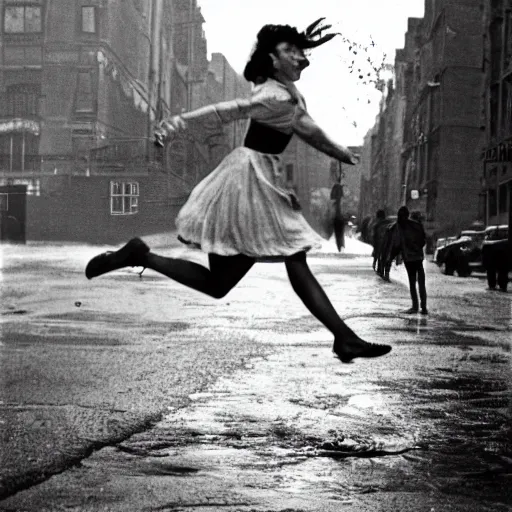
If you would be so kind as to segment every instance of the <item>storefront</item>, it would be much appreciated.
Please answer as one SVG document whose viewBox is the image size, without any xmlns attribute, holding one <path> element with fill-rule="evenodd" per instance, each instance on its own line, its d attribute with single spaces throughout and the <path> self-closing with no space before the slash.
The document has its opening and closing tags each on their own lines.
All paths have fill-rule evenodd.
<svg viewBox="0 0 512 512">
<path fill-rule="evenodd" d="M 483 201 L 481 207 L 486 225 L 491 225 L 510 224 L 512 197 L 512 141 L 505 141 L 486 150 L 483 155 L 483 174 L 481 179 L 482 191 L 481 197 Z"/>
</svg>

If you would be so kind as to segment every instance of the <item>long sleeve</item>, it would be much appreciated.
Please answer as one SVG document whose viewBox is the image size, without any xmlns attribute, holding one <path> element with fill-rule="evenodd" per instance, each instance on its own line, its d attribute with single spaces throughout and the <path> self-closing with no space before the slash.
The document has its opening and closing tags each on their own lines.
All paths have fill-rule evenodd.
<svg viewBox="0 0 512 512">
<path fill-rule="evenodd" d="M 250 98 L 225 101 L 210 105 L 182 114 L 181 117 L 192 131 L 203 130 L 208 132 L 220 130 L 222 125 L 241 119 L 253 119 L 263 124 L 267 124 L 278 130 L 288 133 L 292 133 L 292 125 L 296 112 L 297 103 L 285 86 L 273 80 L 269 79 L 263 84 L 255 88 Z"/>
<path fill-rule="evenodd" d="M 234 99 L 236 100 L 227 101 L 209 105 L 181 115 L 182 119 L 186 122 L 188 127 L 194 132 L 199 131 L 214 132 L 221 129 L 223 125 L 241 119 L 248 118 L 251 107 L 251 101 L 248 99 Z"/>
</svg>

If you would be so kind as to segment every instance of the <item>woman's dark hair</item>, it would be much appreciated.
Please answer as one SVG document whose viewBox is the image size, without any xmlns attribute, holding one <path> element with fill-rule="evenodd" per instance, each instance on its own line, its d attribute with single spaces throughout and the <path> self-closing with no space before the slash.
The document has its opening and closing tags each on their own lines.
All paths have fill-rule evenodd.
<svg viewBox="0 0 512 512">
<path fill-rule="evenodd" d="M 246 80 L 256 84 L 264 82 L 268 78 L 272 76 L 274 72 L 273 63 L 269 54 L 256 47 L 245 67 L 243 75 Z"/>
<path fill-rule="evenodd" d="M 244 70 L 244 78 L 249 81 L 255 83 L 261 83 L 273 75 L 274 71 L 273 64 L 270 54 L 274 52 L 276 47 L 279 43 L 286 42 L 293 44 L 302 49 L 308 49 L 316 47 L 330 40 L 336 35 L 335 33 L 327 34 L 322 36 L 322 32 L 331 27 L 331 25 L 323 26 L 318 26 L 325 18 L 321 18 L 312 24 L 303 32 L 299 32 L 296 28 L 289 25 L 266 25 L 258 32 L 257 41 L 251 56 Z"/>
</svg>

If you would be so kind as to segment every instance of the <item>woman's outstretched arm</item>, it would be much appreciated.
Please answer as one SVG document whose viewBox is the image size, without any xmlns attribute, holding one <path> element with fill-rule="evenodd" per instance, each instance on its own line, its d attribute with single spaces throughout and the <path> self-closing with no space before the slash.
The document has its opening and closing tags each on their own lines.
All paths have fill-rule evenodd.
<svg viewBox="0 0 512 512">
<path fill-rule="evenodd" d="M 236 99 L 210 105 L 188 112 L 165 119 L 159 123 L 156 134 L 158 133 L 165 138 L 171 137 L 175 134 L 189 128 L 194 132 L 199 131 L 204 131 L 208 132 L 217 130 L 223 125 L 239 119 L 248 118 L 251 107 L 251 101 L 247 99 Z"/>
<path fill-rule="evenodd" d="M 331 139 L 324 131 L 311 117 L 305 110 L 301 110 L 294 121 L 293 128 L 294 132 L 303 140 L 307 143 L 325 154 L 334 158 L 342 162 L 354 165 L 359 162 L 359 156 L 355 154 L 346 147 L 339 144 Z"/>
</svg>

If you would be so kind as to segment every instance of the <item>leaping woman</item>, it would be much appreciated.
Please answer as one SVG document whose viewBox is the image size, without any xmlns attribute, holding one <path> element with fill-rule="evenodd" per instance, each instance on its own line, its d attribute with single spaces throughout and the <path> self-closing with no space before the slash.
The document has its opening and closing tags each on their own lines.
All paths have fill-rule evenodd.
<svg viewBox="0 0 512 512">
<path fill-rule="evenodd" d="M 208 106 L 161 121 L 155 136 L 157 142 L 165 142 L 180 132 L 198 125 L 209 128 L 243 118 L 250 119 L 243 146 L 236 148 L 222 160 L 218 167 L 197 185 L 177 216 L 176 223 L 180 240 L 200 248 L 209 255 L 209 268 L 186 260 L 157 255 L 139 238 L 134 238 L 117 251 L 102 253 L 88 263 L 85 272 L 89 279 L 123 267 L 134 266 L 149 268 L 191 288 L 215 298 L 224 297 L 244 276 L 257 261 L 284 261 L 291 285 L 306 307 L 334 336 L 333 352 L 344 364 L 358 357 L 371 358 L 387 354 L 392 348 L 388 345 L 368 343 L 360 338 L 341 319 L 307 264 L 306 251 L 321 245 L 323 240 L 308 224 L 300 211 L 300 206 L 294 194 L 285 187 L 280 156 L 294 134 L 316 149 L 341 162 L 351 164 L 357 163 L 358 157 L 345 147 L 335 142 L 316 124 L 307 111 L 304 99 L 294 85 L 309 62 L 304 52 L 331 40 L 336 34 L 325 34 L 320 19 L 301 32 L 288 25 L 266 25 L 258 32 L 256 45 L 244 71 L 244 77 L 255 85 L 250 99 L 237 99 Z"/>
</svg>

